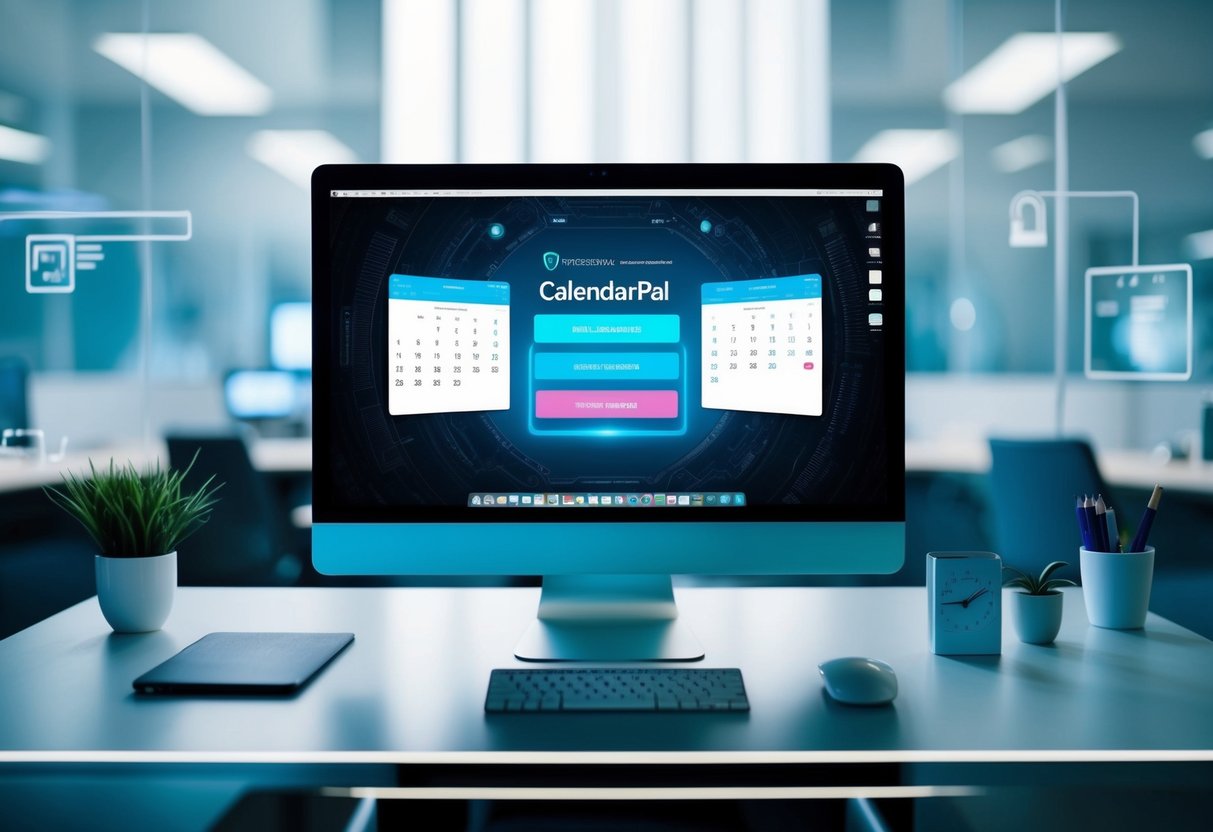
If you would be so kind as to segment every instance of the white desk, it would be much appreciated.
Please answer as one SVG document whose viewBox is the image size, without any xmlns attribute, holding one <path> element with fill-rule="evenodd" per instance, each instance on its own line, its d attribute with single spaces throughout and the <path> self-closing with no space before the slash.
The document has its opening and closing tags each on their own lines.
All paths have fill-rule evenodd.
<svg viewBox="0 0 1213 832">
<path fill-rule="evenodd" d="M 1162 484 L 1165 488 L 1213 496 L 1213 463 L 1199 460 L 1160 461 L 1147 451 L 1121 450 L 1105 450 L 1097 453 L 1097 460 L 1102 476 L 1109 485 L 1149 490 L 1156 484 Z M 945 472 L 983 474 L 990 469 L 990 452 L 986 441 L 972 439 L 951 439 L 947 440 L 906 440 L 906 472 Z"/>
<path fill-rule="evenodd" d="M 0 456 L 0 493 L 29 489 L 58 484 L 62 473 L 70 470 L 76 472 L 87 471 L 90 457 L 98 466 L 107 465 L 111 456 L 119 465 L 129 461 L 140 467 L 168 458 L 164 444 L 158 441 L 149 448 L 138 442 L 128 442 L 82 451 L 69 451 L 65 458 L 57 463 L 38 464 L 29 460 Z M 298 438 L 272 438 L 255 440 L 249 444 L 250 457 L 255 468 L 266 473 L 309 473 L 312 465 L 312 446 L 310 437 Z"/>
<path fill-rule="evenodd" d="M 162 817 L 167 809 L 189 807 L 196 828 L 208 827 L 247 789 L 321 790 L 329 796 L 389 798 L 378 810 L 398 812 L 411 829 L 431 800 L 687 800 L 899 798 L 894 813 L 914 798 L 977 795 L 1048 784 L 1045 800 L 1054 802 L 1074 789 L 1124 795 L 1153 786 L 1169 795 L 1206 793 L 1213 752 L 1213 643 L 1153 615 L 1140 632 L 1101 631 L 1087 626 L 1079 592 L 1067 592 L 1065 625 L 1055 648 L 1022 645 L 1005 625 L 1003 656 L 968 659 L 935 657 L 927 649 L 923 589 L 679 589 L 679 605 L 708 650 L 707 665 L 741 666 L 753 710 L 747 714 L 557 714 L 485 715 L 482 706 L 490 668 L 516 665 L 511 648 L 536 610 L 536 589 L 410 590 L 182 589 L 165 630 L 135 637 L 110 635 L 93 598 L 0 643 L 0 802 L 44 829 L 47 817 L 115 832 Z M 296 698 L 139 699 L 130 680 L 206 633 L 220 629 L 353 630 L 358 640 Z M 874 655 L 891 661 L 900 676 L 900 695 L 891 707 L 860 709 L 836 705 L 823 694 L 815 665 L 840 654 Z"/>
<path fill-rule="evenodd" d="M 856 787 L 868 786 L 873 764 L 925 764 L 900 768 L 901 777 L 931 784 L 930 763 L 1213 761 L 1213 643 L 1152 614 L 1143 632 L 1106 631 L 1088 626 L 1079 590 L 1066 591 L 1065 624 L 1054 648 L 1020 644 L 1005 621 L 1002 657 L 950 659 L 929 654 L 923 588 L 772 588 L 679 590 L 679 606 L 707 648 L 706 666 L 741 666 L 752 707 L 750 714 L 484 715 L 483 702 L 490 668 L 518 665 L 510 651 L 537 607 L 537 589 L 221 589 L 185 588 L 163 632 L 131 636 L 112 635 L 92 598 L 0 643 L 0 764 L 245 763 L 359 767 L 430 766 L 555 765 L 718 764 L 825 765 L 851 774 Z M 296 698 L 138 698 L 131 692 L 132 679 L 208 632 L 219 630 L 295 630 L 354 631 L 357 641 Z M 839 706 L 824 696 L 815 665 L 838 655 L 868 655 L 889 661 L 899 674 L 900 693 L 893 707 L 867 709 Z"/>
</svg>

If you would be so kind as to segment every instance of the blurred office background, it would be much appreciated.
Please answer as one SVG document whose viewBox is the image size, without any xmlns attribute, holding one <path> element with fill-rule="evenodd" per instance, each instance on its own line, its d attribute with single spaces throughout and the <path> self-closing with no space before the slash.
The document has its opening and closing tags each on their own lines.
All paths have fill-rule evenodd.
<svg viewBox="0 0 1213 832">
<path fill-rule="evenodd" d="M 1054 248 L 1009 248 L 1009 202 L 1019 190 L 1055 187 L 1054 42 L 1054 0 L 241 0 L 0 0 L 0 211 L 189 210 L 192 239 L 149 243 L 108 242 L 69 295 L 26 292 L 24 235 L 57 228 L 0 221 L 0 356 L 29 371 L 25 405 L 8 404 L 55 449 L 66 435 L 69 454 L 163 445 L 166 435 L 211 435 L 242 426 L 253 431 L 249 504 L 266 506 L 239 521 L 264 528 L 254 564 L 235 562 L 196 570 L 195 582 L 311 581 L 306 532 L 308 402 L 309 172 L 324 162 L 484 162 L 895 161 L 907 172 L 907 437 L 911 444 L 910 534 L 903 582 L 919 582 L 925 550 L 996 546 L 984 462 L 969 453 L 992 435 L 1054 435 Z M 1198 456 L 1202 399 L 1213 380 L 1213 85 L 1213 6 L 1202 0 L 1071 0 L 1064 4 L 1064 28 L 1078 34 L 1065 90 L 1068 178 L 1073 190 L 1135 190 L 1141 197 L 1141 263 L 1192 263 L 1195 289 L 1194 367 L 1188 382 L 1092 382 L 1082 377 L 1083 273 L 1087 267 L 1131 262 L 1131 216 L 1127 200 L 1072 200 L 1069 209 L 1065 432 L 1089 437 L 1098 453 L 1128 450 Z M 92 592 L 88 544 L 18 475 L 0 491 L 0 637 Z M 1208 492 L 1198 487 L 1177 498 L 1169 528 L 1176 542 L 1211 528 Z M 961 83 L 988 56 L 1011 48 L 1025 50 L 974 91 Z M 276 369 L 286 375 L 229 379 L 233 371 Z M 1130 484 L 1117 495 L 1127 509 L 1145 500 Z M 15 464 L 0 457 L 0 480 Z"/>
</svg>

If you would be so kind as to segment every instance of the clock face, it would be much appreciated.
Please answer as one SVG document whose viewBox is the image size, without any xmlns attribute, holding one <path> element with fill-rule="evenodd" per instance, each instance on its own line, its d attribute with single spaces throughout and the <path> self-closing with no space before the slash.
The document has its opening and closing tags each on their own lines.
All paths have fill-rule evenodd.
<svg viewBox="0 0 1213 832">
<path fill-rule="evenodd" d="M 950 571 L 937 586 L 936 600 L 937 608 L 937 625 L 948 631 L 960 633 L 981 631 L 996 621 L 997 604 L 1000 587 L 995 577 L 981 572 L 989 573 L 988 569 L 979 571 L 966 566 L 959 566 L 954 570 Z"/>
</svg>

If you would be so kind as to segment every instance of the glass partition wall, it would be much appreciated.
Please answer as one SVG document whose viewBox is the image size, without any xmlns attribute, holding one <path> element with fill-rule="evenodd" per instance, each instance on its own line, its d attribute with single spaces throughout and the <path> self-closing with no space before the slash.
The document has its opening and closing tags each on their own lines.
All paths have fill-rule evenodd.
<svg viewBox="0 0 1213 832">
<path fill-rule="evenodd" d="M 255 0 L 249 2 L 14 0 L 1 5 L 0 50 L 0 352 L 29 366 L 31 425 L 84 447 L 157 436 L 168 427 L 222 427 L 228 423 L 221 381 L 232 370 L 272 368 L 276 351 L 297 355 L 306 330 L 286 324 L 309 294 L 307 178 L 315 163 L 353 161 L 897 161 L 907 173 L 908 429 L 913 438 L 957 422 L 958 403 L 965 403 L 962 429 L 977 437 L 1000 424 L 998 414 L 970 404 L 1018 386 L 1044 405 L 1032 427 L 1052 432 L 1056 361 L 1063 355 L 1068 393 L 1065 428 L 1082 428 L 1105 444 L 1143 447 L 1192 435 L 1213 369 L 1209 315 L 1213 230 L 1213 59 L 1202 39 L 1213 27 L 1213 7 L 1198 0 L 1069 0 L 876 0 L 858 3 L 818 0 Z M 1090 381 L 1083 376 L 1085 269 L 1133 262 L 1133 214 L 1130 200 L 1045 197 L 1044 245 L 1011 247 L 1013 196 L 1059 189 L 1078 191 L 1131 191 L 1139 197 L 1140 263 L 1193 266 L 1193 366 L 1188 382 Z M 1058 106 L 1057 24 L 1063 33 L 1064 106 Z M 1064 351 L 1055 340 L 1058 303 L 1064 307 Z M 72 217 L 19 218 L 39 211 Z M 1068 232 L 1057 240 L 1059 213 Z"/>
</svg>

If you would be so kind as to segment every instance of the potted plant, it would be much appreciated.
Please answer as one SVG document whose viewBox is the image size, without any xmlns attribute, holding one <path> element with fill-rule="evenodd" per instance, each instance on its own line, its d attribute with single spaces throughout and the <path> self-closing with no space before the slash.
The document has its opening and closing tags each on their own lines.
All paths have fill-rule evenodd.
<svg viewBox="0 0 1213 832">
<path fill-rule="evenodd" d="M 1037 578 L 1012 567 L 1004 567 L 1004 587 L 1019 588 L 1019 592 L 1013 594 L 1014 600 L 1016 631 L 1024 643 L 1046 645 L 1054 641 L 1060 629 L 1063 610 L 1063 597 L 1058 588 L 1064 586 L 1077 586 L 1071 579 L 1050 577 L 1058 570 L 1069 565 L 1065 562 L 1056 561 L 1047 565 Z"/>
<path fill-rule="evenodd" d="M 111 458 L 108 469 L 98 470 L 90 459 L 90 475 L 64 474 L 62 488 L 45 488 L 48 497 L 81 523 L 99 548 L 95 563 L 98 599 L 104 616 L 115 631 L 125 633 L 159 630 L 171 610 L 177 579 L 176 547 L 208 521 L 218 487 L 210 477 L 198 490 L 185 494 L 182 484 L 197 458 L 197 454 L 184 471 L 163 470 L 159 464 L 142 474 L 131 462 L 118 467 Z"/>
</svg>

